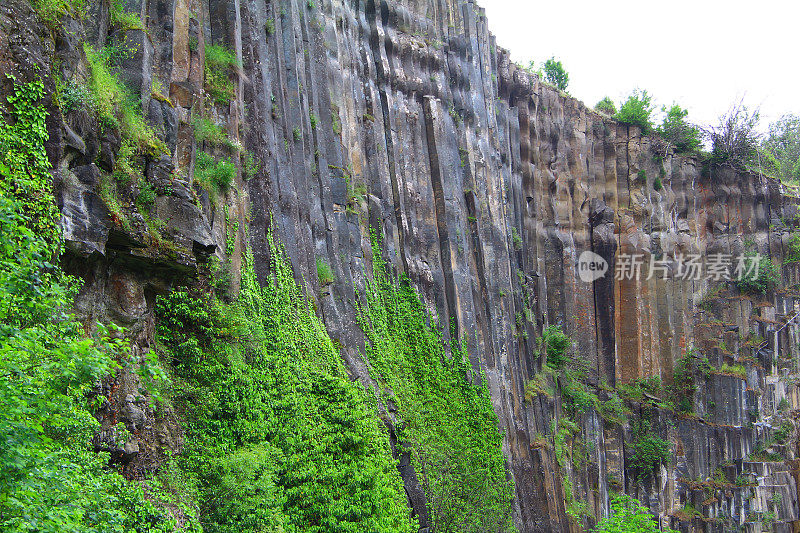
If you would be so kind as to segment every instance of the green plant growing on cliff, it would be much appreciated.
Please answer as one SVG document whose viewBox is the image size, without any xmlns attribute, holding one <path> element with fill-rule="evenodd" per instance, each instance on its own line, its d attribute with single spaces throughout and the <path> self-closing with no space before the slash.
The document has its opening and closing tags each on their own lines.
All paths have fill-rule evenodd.
<svg viewBox="0 0 800 533">
<path fill-rule="evenodd" d="M 607 96 L 596 103 L 594 109 L 599 112 L 603 113 L 610 116 L 614 116 L 617 112 L 616 106 L 612 100 Z"/>
<path fill-rule="evenodd" d="M 739 291 L 744 294 L 764 295 L 769 291 L 776 287 L 780 282 L 780 271 L 769 258 L 751 252 L 744 255 L 741 272 L 741 277 L 734 282 Z"/>
<path fill-rule="evenodd" d="M 637 479 L 645 479 L 651 477 L 660 466 L 668 464 L 671 457 L 671 446 L 668 442 L 653 434 L 651 430 L 651 425 L 649 421 L 643 419 L 639 419 L 638 423 L 633 426 L 632 433 L 633 438 L 630 445 L 631 453 L 630 467 L 634 470 Z"/>
<path fill-rule="evenodd" d="M 564 67 L 561 61 L 551 57 L 550 59 L 546 60 L 543 66 L 544 77 L 546 81 L 562 91 L 566 91 L 569 83 L 569 76 Z"/>
<path fill-rule="evenodd" d="M 222 104 L 228 103 L 233 99 L 235 92 L 235 88 L 234 83 L 231 78 L 235 71 L 241 67 L 240 63 L 234 52 L 222 45 L 216 44 L 210 44 L 205 47 L 205 83 L 206 89 L 215 103 Z"/>
<path fill-rule="evenodd" d="M 409 448 L 411 459 L 428 500 L 433 528 L 437 531 L 512 531 L 511 506 L 514 488 L 507 478 L 501 447 L 503 438 L 485 383 L 485 376 L 474 372 L 456 334 L 452 331 L 448 351 L 441 332 L 407 279 L 403 277 L 398 283 L 392 279 L 381 254 L 382 246 L 373 230 L 373 281 L 368 282 L 365 305 L 361 305 L 358 320 L 367 338 L 366 356 L 371 368 L 371 374 L 385 390 L 391 390 L 405 425 L 400 438 Z"/>
<path fill-rule="evenodd" d="M 266 34 L 268 38 L 275 34 L 275 23 L 273 19 L 269 18 L 265 23 L 265 28 Z"/>
<path fill-rule="evenodd" d="M 610 515 L 599 522 L 593 533 L 678 533 L 670 529 L 661 529 L 653 513 L 647 508 L 642 506 L 639 501 L 624 493 L 611 495 L 611 502 Z"/>
<path fill-rule="evenodd" d="M 140 14 L 131 12 L 125 12 L 124 0 L 111 0 L 109 4 L 109 20 L 112 26 L 124 32 L 132 30 L 144 30 Z"/>
<path fill-rule="evenodd" d="M 512 242 L 514 250 L 521 250 L 523 245 L 523 240 L 519 234 L 516 227 L 512 227 Z"/>
<path fill-rule="evenodd" d="M 651 116 L 656 106 L 652 102 L 652 97 L 645 90 L 635 90 L 621 106 L 619 110 L 614 116 L 620 123 L 638 126 L 644 135 L 653 132 L 653 126 Z"/>
<path fill-rule="evenodd" d="M 568 351 L 572 345 L 572 340 L 563 331 L 560 325 L 551 325 L 544 329 L 542 336 L 538 341 L 545 351 L 547 364 L 556 369 L 562 369 L 569 359 Z"/>
<path fill-rule="evenodd" d="M 655 191 L 659 191 L 663 189 L 663 185 L 661 180 L 659 177 L 655 177 L 653 183 L 653 188 Z"/>
<path fill-rule="evenodd" d="M 178 406 L 192 406 L 185 410 L 188 428 L 185 449 L 178 462 L 183 471 L 196 478 L 205 531 L 253 533 L 264 531 L 372 531 L 410 533 L 419 529 L 411 517 L 396 461 L 392 458 L 388 436 L 379 420 L 374 394 L 349 378 L 342 359 L 310 303 L 296 283 L 284 249 L 268 234 L 270 274 L 263 287 L 256 280 L 251 253 L 245 256 L 239 295 L 228 305 L 207 296 L 178 290 L 157 299 L 157 338 L 163 361 L 169 365 L 177 385 L 172 401 Z"/>
<path fill-rule="evenodd" d="M 647 176 L 645 170 L 641 169 L 637 172 L 637 176 L 636 179 L 637 183 L 641 185 L 645 185 L 647 182 Z"/>
<path fill-rule="evenodd" d="M 686 119 L 689 112 L 676 103 L 669 108 L 662 107 L 662 111 L 666 113 L 662 123 L 658 127 L 656 132 L 680 153 L 689 153 L 697 151 L 701 146 L 701 134 L 699 128 L 689 123 Z"/>
<path fill-rule="evenodd" d="M 765 164 L 770 172 L 783 181 L 796 182 L 800 181 L 800 116 L 794 115 L 784 115 L 777 121 L 770 124 L 768 134 L 763 138 L 760 148 L 765 160 Z"/>
<path fill-rule="evenodd" d="M 236 168 L 229 158 L 218 160 L 206 152 L 200 152 L 197 154 L 194 175 L 199 184 L 208 191 L 215 191 L 219 194 L 223 194 L 227 192 L 233 184 L 236 173 Z"/>
<path fill-rule="evenodd" d="M 168 151 L 164 142 L 159 139 L 144 118 L 138 100 L 112 70 L 111 64 L 120 52 L 110 48 L 96 50 L 88 44 L 84 44 L 84 50 L 90 66 L 90 76 L 87 83 L 93 105 L 101 128 L 112 128 L 119 131 L 121 142 L 114 164 L 114 172 L 125 176 L 127 180 L 135 179 L 143 173 L 144 158 L 157 156 Z"/>
<path fill-rule="evenodd" d="M 335 276 L 331 267 L 323 258 L 316 258 L 316 267 L 318 280 L 321 285 L 324 286 L 332 284 L 335 280 Z"/>
<path fill-rule="evenodd" d="M 212 145 L 223 146 L 234 152 L 242 150 L 242 146 L 238 141 L 232 140 L 222 127 L 205 117 L 195 116 L 192 121 L 195 139 L 198 143 L 206 142 Z"/>
<path fill-rule="evenodd" d="M 712 145 L 712 154 L 711 159 L 714 165 L 726 166 L 741 170 L 753 169 L 759 172 L 763 170 L 759 156 L 759 147 L 761 136 L 758 130 L 758 125 L 760 121 L 760 110 L 751 111 L 740 101 L 732 106 L 719 120 L 717 125 L 704 129 L 703 133 Z"/>
<path fill-rule="evenodd" d="M 100 425 L 93 416 L 104 400 L 95 384 L 119 368 L 119 362 L 134 364 L 119 328 L 81 322 L 69 312 L 80 284 L 52 263 L 64 250 L 57 224 L 58 216 L 49 180 L 50 164 L 44 147 L 49 138 L 45 127 L 44 84 L 39 80 L 23 84 L 10 77 L 14 85 L 0 119 L 0 258 L 0 412 L 0 518 L 2 531 L 47 531 L 71 533 L 90 531 L 136 531 L 154 533 L 173 530 L 177 525 L 155 505 L 161 493 L 154 489 L 147 500 L 139 484 L 129 483 L 108 465 L 110 454 L 92 452 L 90 442 Z M 185 532 L 200 532 L 193 510 L 177 504 L 174 509 L 186 516 Z"/>
<path fill-rule="evenodd" d="M 52 29 L 56 28 L 62 24 L 62 20 L 65 15 L 69 15 L 75 18 L 80 19 L 85 18 L 87 9 L 86 4 L 86 0 L 31 0 L 31 5 L 45 24 Z"/>
</svg>

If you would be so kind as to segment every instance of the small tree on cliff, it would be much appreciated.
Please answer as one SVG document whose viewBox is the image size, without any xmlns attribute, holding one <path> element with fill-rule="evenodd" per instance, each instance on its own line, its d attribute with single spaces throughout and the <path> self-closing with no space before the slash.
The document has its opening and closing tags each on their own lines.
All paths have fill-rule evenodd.
<svg viewBox="0 0 800 533">
<path fill-rule="evenodd" d="M 800 115 L 785 115 L 769 126 L 769 132 L 761 147 L 765 156 L 766 164 L 775 176 L 783 180 L 800 181 Z"/>
<path fill-rule="evenodd" d="M 646 90 L 641 90 L 636 89 L 622 105 L 614 117 L 621 123 L 631 125 L 635 125 L 640 127 L 643 134 L 650 134 L 653 130 L 653 126 L 651 116 L 655 106 L 652 101 L 652 96 L 648 94 Z"/>
<path fill-rule="evenodd" d="M 662 123 L 657 129 L 659 135 L 675 147 L 676 151 L 680 153 L 692 152 L 700 148 L 701 142 L 699 129 L 695 126 L 689 123 L 686 119 L 689 112 L 676 103 L 669 108 L 663 107 L 662 108 L 666 115 Z"/>
<path fill-rule="evenodd" d="M 760 114 L 758 109 L 751 111 L 740 101 L 732 106 L 726 114 L 720 117 L 718 125 L 704 130 L 704 134 L 712 144 L 712 159 L 715 164 L 729 166 L 740 170 L 744 170 L 756 166 L 755 170 L 759 170 L 760 165 L 758 148 L 760 139 L 760 135 L 756 129 L 760 119 Z"/>
<path fill-rule="evenodd" d="M 552 57 L 544 63 L 544 74 L 545 80 L 553 85 L 560 90 L 566 91 L 569 83 L 569 75 L 566 71 L 561 61 Z"/>
<path fill-rule="evenodd" d="M 616 106 L 612 100 L 607 96 L 606 96 L 597 103 L 593 108 L 597 111 L 612 116 L 616 114 L 617 110 Z"/>
</svg>

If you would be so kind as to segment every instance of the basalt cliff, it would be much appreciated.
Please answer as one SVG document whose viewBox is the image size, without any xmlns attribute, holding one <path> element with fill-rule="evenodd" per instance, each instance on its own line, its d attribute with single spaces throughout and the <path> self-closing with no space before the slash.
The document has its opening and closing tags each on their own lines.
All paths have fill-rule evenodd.
<svg viewBox="0 0 800 533">
<path fill-rule="evenodd" d="M 405 276 L 441 327 L 446 344 L 462 339 L 477 380 L 485 380 L 501 432 L 507 479 L 514 484 L 511 518 L 518 532 L 587 531 L 610 512 L 610 493 L 622 491 L 640 500 L 664 526 L 683 531 L 798 531 L 798 338 L 799 272 L 787 259 L 797 203 L 776 180 L 679 155 L 663 142 L 597 112 L 516 66 L 490 33 L 484 11 L 472 0 L 161 0 L 87 1 L 85 17 L 67 14 L 49 25 L 26 0 L 5 0 L 0 7 L 0 94 L 10 95 L 15 82 L 43 80 L 54 194 L 66 247 L 61 264 L 84 282 L 74 306 L 80 318 L 123 325 L 135 358 L 157 351 L 157 299 L 183 286 L 212 291 L 212 265 L 225 276 L 227 297 L 236 294 L 247 258 L 260 281 L 268 284 L 275 240 L 282 243 L 295 277 L 340 353 L 351 380 L 374 384 L 357 315 L 371 276 L 377 234 L 391 273 Z M 140 375 L 123 369 L 105 381 L 94 448 L 107 451 L 132 484 L 147 477 L 191 439 L 181 407 L 158 409 L 139 385 Z M 110 178 L 128 146 L 120 133 L 77 105 L 65 105 L 65 93 L 88 85 L 95 51 L 112 45 L 125 51 L 115 65 L 119 78 L 132 91 L 160 146 L 137 158 L 138 178 L 126 182 Z M 740 254 L 750 251 L 771 259 L 781 280 L 764 295 L 743 294 L 732 282 L 682 278 L 670 266 L 665 276 L 614 279 L 621 257 L 635 255 L 672 264 L 685 255 Z M 546 350 L 539 340 L 548 326 L 557 326 L 573 340 L 569 353 L 582 364 L 581 390 L 597 398 L 586 405 L 565 404 L 563 377 L 545 368 Z M 400 468 L 409 507 L 421 530 L 435 531 L 421 476 L 406 459 L 393 417 L 383 417 Z M 656 462 L 646 476 L 634 457 L 645 434 L 669 444 L 669 460 Z M 609 274 L 590 283 L 579 277 L 579 257 L 589 250 L 608 263 Z M 216 192 L 202 188 L 201 172 L 231 163 L 232 183 Z M 601 411 L 609 399 L 616 399 L 622 420 Z M 132 435 L 121 445 L 113 434 L 121 421 Z M 684 391 L 682 404 L 668 398 L 667 389 Z M 221 49 L 232 55 L 232 62 L 213 58 Z"/>
</svg>

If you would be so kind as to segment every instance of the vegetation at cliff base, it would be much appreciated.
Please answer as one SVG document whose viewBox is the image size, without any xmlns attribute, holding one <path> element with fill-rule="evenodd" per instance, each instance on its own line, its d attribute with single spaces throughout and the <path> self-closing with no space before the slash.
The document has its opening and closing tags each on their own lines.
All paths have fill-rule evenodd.
<svg viewBox="0 0 800 533">
<path fill-rule="evenodd" d="M 24 84 L 16 83 L 4 106 L 0 132 L 0 234 L 4 237 L 0 243 L 0 433 L 0 530 L 10 532 L 56 532 L 60 533 L 113 532 L 165 533 L 175 530 L 177 520 L 154 502 L 163 496 L 158 488 L 145 493 L 140 485 L 128 483 L 109 464 L 109 454 L 92 451 L 89 441 L 100 426 L 92 415 L 105 400 L 98 386 L 100 379 L 114 372 L 122 364 L 134 364 L 117 328 L 82 323 L 67 312 L 78 289 L 77 281 L 64 274 L 53 262 L 63 250 L 56 223 L 56 212 L 47 176 L 50 167 L 44 146 L 48 138 L 44 126 L 46 113 L 40 102 L 45 89 L 39 80 Z M 199 525 L 193 518 L 193 509 L 175 504 L 185 518 L 184 531 L 199 531 Z"/>
<path fill-rule="evenodd" d="M 255 277 L 251 256 L 246 260 L 238 299 L 227 305 L 206 295 L 193 295 L 186 291 L 175 291 L 157 301 L 158 341 L 175 383 L 172 400 L 187 419 L 187 443 L 178 465 L 195 480 L 205 532 L 249 532 L 272 531 L 300 532 L 361 531 L 402 532 L 416 531 L 385 429 L 378 419 L 374 393 L 348 378 L 339 352 L 296 283 L 282 248 L 270 238 L 271 276 L 262 288 Z"/>
<path fill-rule="evenodd" d="M 398 427 L 398 438 L 410 447 L 411 460 L 428 500 L 433 530 L 441 532 L 513 531 L 511 508 L 514 484 L 508 480 L 502 449 L 503 433 L 499 430 L 484 376 L 475 373 L 460 342 L 451 336 L 449 351 L 435 320 L 428 313 L 408 280 L 404 277 L 398 282 L 393 280 L 381 255 L 381 245 L 373 234 L 373 281 L 368 284 L 365 305 L 361 307 L 359 321 L 368 339 L 366 354 L 373 375 L 387 392 L 387 396 L 397 403 L 402 426 Z"/>
</svg>

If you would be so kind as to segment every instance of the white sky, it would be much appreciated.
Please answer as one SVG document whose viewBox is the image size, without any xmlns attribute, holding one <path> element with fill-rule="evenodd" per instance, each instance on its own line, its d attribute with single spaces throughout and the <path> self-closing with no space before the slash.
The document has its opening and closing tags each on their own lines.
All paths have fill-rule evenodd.
<svg viewBox="0 0 800 533">
<path fill-rule="evenodd" d="M 661 2 L 636 0 L 477 0 L 486 9 L 490 29 L 497 37 L 498 46 L 511 50 L 513 60 L 524 64 L 533 59 L 539 67 L 551 55 L 561 60 L 570 76 L 569 92 L 591 107 L 606 94 L 618 104 L 635 88 L 645 89 L 654 96 L 659 108 L 675 101 L 689 110 L 689 121 L 701 124 L 717 124 L 717 118 L 742 97 L 749 107 L 761 106 L 762 128 L 785 113 L 800 114 L 800 0 L 668 0 Z"/>
</svg>

